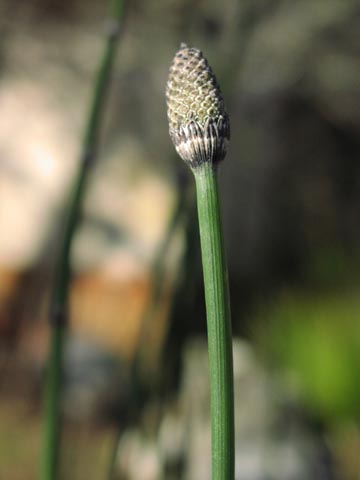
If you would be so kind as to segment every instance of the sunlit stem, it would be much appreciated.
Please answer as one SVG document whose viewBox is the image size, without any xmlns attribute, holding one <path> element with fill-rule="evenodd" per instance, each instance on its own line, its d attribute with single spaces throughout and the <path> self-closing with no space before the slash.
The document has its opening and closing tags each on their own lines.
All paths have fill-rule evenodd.
<svg viewBox="0 0 360 480">
<path fill-rule="evenodd" d="M 227 269 L 222 231 L 216 168 L 210 163 L 205 163 L 193 169 L 196 185 L 204 283 L 207 321 L 211 400 L 211 434 L 212 456 L 212 480 L 234 480 L 234 418 L 232 339 Z"/>
</svg>

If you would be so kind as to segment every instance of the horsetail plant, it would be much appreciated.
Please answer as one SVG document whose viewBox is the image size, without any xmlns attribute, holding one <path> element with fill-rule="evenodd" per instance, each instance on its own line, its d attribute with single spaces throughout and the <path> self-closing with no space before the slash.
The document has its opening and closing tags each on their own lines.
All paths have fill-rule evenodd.
<svg viewBox="0 0 360 480">
<path fill-rule="evenodd" d="M 217 166 L 225 156 L 230 135 L 229 120 L 221 92 L 211 68 L 200 50 L 181 44 L 170 68 L 166 93 L 170 136 L 178 153 L 191 169 L 195 178 L 203 270 L 207 323 L 210 378 L 212 480 L 234 480 L 234 416 L 232 338 L 227 270 L 222 231 L 217 178 Z"/>
<path fill-rule="evenodd" d="M 47 379 L 45 389 L 44 422 L 44 436 L 42 452 L 40 476 L 41 480 L 57 480 L 60 443 L 61 413 L 62 374 L 61 373 L 63 360 L 65 335 L 68 324 L 68 310 L 69 288 L 71 277 L 70 252 L 75 231 L 77 226 L 89 175 L 97 154 L 98 138 L 108 85 L 116 52 L 117 41 L 120 31 L 120 23 L 123 17 L 124 0 L 110 0 L 110 13 L 111 17 L 103 55 L 101 59 L 95 83 L 82 145 L 81 156 L 77 175 L 72 188 L 67 213 L 67 220 L 64 235 L 56 268 L 56 274 L 50 304 L 49 315 L 51 334 L 48 363 Z"/>
</svg>

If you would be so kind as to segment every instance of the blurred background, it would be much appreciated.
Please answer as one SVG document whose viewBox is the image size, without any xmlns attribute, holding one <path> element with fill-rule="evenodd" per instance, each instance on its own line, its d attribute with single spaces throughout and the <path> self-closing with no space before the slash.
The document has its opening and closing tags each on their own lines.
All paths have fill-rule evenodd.
<svg viewBox="0 0 360 480">
<path fill-rule="evenodd" d="M 65 422 L 61 456 L 62 479 L 107 479 L 110 460 L 115 456 L 114 480 L 209 480 L 209 410 L 205 318 L 192 173 L 176 156 L 169 138 L 164 93 L 169 65 L 181 41 L 202 49 L 213 67 L 223 91 L 231 121 L 232 137 L 227 157 L 219 169 L 233 314 L 236 412 L 236 468 L 238 480 L 358 480 L 360 476 L 360 162 L 360 6 L 358 0 L 196 0 L 130 0 L 127 7 L 102 130 L 99 157 L 91 178 L 72 255 L 74 272 L 71 291 L 71 324 L 66 348 L 63 408 Z M 0 1 L 0 480 L 34 480 L 37 476 L 41 446 L 43 389 L 49 334 L 47 314 L 55 260 L 60 246 L 70 185 L 77 168 L 81 141 L 94 79 L 107 27 L 106 2 L 77 0 Z"/>
</svg>

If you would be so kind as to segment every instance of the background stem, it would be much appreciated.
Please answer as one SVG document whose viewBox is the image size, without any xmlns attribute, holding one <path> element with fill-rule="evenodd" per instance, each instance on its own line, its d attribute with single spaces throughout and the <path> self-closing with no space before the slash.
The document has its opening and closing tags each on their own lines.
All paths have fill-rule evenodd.
<svg viewBox="0 0 360 480">
<path fill-rule="evenodd" d="M 212 480 L 234 480 L 234 415 L 233 382 L 232 338 L 227 272 L 222 232 L 217 182 L 216 170 L 210 163 L 206 163 L 193 170 L 195 176 L 202 257 L 207 320 L 211 399 L 212 465 Z"/>
<path fill-rule="evenodd" d="M 58 466 L 60 439 L 60 430 L 61 416 L 60 409 L 62 385 L 62 378 L 61 374 L 65 335 L 68 322 L 68 307 L 69 287 L 71 274 L 70 261 L 71 246 L 82 205 L 88 177 L 96 155 L 99 133 L 109 80 L 115 55 L 116 45 L 120 30 L 120 22 L 123 18 L 124 0 L 111 0 L 110 5 L 110 13 L 111 17 L 104 52 L 102 56 L 96 80 L 83 141 L 82 151 L 77 174 L 72 188 L 70 200 L 67 212 L 67 218 L 62 245 L 56 269 L 56 274 L 50 306 L 49 316 L 51 327 L 51 336 L 44 409 L 44 418 L 45 426 L 42 453 L 41 480 L 56 480 L 58 476 Z"/>
</svg>

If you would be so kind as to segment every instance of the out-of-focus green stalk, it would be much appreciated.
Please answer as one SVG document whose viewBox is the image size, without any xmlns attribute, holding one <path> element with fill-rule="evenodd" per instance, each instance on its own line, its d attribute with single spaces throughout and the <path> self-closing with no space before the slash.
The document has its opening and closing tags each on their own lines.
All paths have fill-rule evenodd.
<svg viewBox="0 0 360 480">
<path fill-rule="evenodd" d="M 188 191 L 188 177 L 184 176 L 183 171 L 177 171 L 176 185 L 178 194 L 169 218 L 164 235 L 157 249 L 153 262 L 151 272 L 151 278 L 152 282 L 149 301 L 142 320 L 139 344 L 134 361 L 134 375 L 142 379 L 142 382 L 146 383 L 146 376 L 152 381 L 154 381 L 153 372 L 149 372 L 148 345 L 148 339 L 153 325 L 153 321 L 162 298 L 167 287 L 166 276 L 166 264 L 168 260 L 170 248 L 177 233 L 180 225 L 186 215 L 189 204 L 187 197 Z M 146 374 L 144 370 L 147 370 Z"/>
<path fill-rule="evenodd" d="M 154 258 L 151 271 L 151 277 L 152 283 L 149 301 L 142 320 L 138 347 L 130 369 L 130 376 L 132 381 L 131 388 L 131 408 L 127 417 L 132 422 L 140 406 L 140 399 L 144 389 L 149 387 L 144 375 L 148 375 L 150 381 L 154 381 L 154 377 L 153 372 L 145 371 L 148 359 L 147 345 L 147 341 L 152 325 L 152 321 L 156 314 L 156 310 L 159 306 L 164 291 L 166 275 L 166 263 L 171 245 L 188 208 L 187 194 L 188 186 L 188 179 L 183 174 L 180 169 L 177 173 L 177 186 L 178 196 L 171 212 L 167 226 Z M 122 432 L 126 425 L 119 425 L 114 441 L 113 448 L 111 453 L 107 475 L 107 480 L 113 480 L 116 473 L 116 464 L 118 448 L 121 438 Z M 153 383 L 152 387 L 155 388 Z"/>
<path fill-rule="evenodd" d="M 58 259 L 49 315 L 51 327 L 51 335 L 44 408 L 44 433 L 40 480 L 58 480 L 58 465 L 60 445 L 62 374 L 62 364 L 64 348 L 64 342 L 68 321 L 68 303 L 71 272 L 70 260 L 71 246 L 82 205 L 88 177 L 96 156 L 99 132 L 111 72 L 124 11 L 124 0 L 111 0 L 110 5 L 110 20 L 104 52 L 101 59 L 96 79 L 83 141 L 82 151 L 77 174 L 72 189 L 67 212 L 67 218 L 62 246 Z"/>
</svg>

